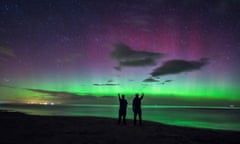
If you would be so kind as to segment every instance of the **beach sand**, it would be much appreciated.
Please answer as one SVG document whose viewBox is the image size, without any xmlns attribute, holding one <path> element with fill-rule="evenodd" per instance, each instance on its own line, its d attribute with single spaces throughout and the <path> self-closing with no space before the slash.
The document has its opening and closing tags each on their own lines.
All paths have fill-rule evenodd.
<svg viewBox="0 0 240 144">
<path fill-rule="evenodd" d="M 117 125 L 117 120 L 115 119 L 94 117 L 74 117 L 52 116 L 35 116 L 14 112 L 2 112 L 0 114 L 0 129 L 1 133 L 0 138 L 0 144 L 15 144 L 20 143 L 27 144 L 25 143 L 37 144 L 41 143 L 48 144 L 76 144 L 74 143 L 83 144 L 121 144 L 125 143 L 140 144 L 240 144 L 240 132 L 226 131 L 203 129 L 190 128 L 182 127 L 172 126 L 151 122 L 144 121 L 142 126 L 133 126 L 133 120 L 128 120 L 126 125 Z"/>
</svg>

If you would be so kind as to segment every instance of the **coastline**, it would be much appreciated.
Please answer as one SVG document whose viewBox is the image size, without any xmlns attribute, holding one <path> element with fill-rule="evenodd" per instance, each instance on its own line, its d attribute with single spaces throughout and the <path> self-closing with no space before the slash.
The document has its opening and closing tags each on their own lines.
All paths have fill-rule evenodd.
<svg viewBox="0 0 240 144">
<path fill-rule="evenodd" d="M 153 122 L 143 121 L 143 126 L 133 126 L 132 120 L 128 120 L 126 125 L 117 125 L 117 120 L 112 118 L 92 117 L 81 117 L 59 116 L 39 116 L 27 115 L 22 113 L 14 112 L 0 111 L 0 125 L 2 133 L 1 136 L 0 143 L 49 143 L 53 144 L 70 143 L 136 143 L 144 144 L 155 143 L 162 143 L 173 144 L 177 143 L 192 144 L 235 144 L 240 143 L 239 137 L 240 132 L 232 131 L 191 128 L 167 125 Z"/>
</svg>

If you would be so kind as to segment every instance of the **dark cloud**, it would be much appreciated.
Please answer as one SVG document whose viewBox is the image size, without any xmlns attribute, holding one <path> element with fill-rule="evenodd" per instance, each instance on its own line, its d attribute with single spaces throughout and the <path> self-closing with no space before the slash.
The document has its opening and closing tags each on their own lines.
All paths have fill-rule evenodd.
<svg viewBox="0 0 240 144">
<path fill-rule="evenodd" d="M 125 44 L 121 43 L 113 46 L 114 50 L 111 53 L 111 57 L 118 61 L 118 66 L 114 68 L 117 70 L 121 70 L 120 67 L 123 66 L 135 67 L 144 66 L 149 66 L 156 65 L 156 59 L 162 58 L 165 55 L 161 53 L 148 52 L 146 51 L 141 51 L 133 50 L 128 46 Z"/>
<path fill-rule="evenodd" d="M 52 96 L 60 98 L 61 97 L 69 97 L 67 98 L 74 97 L 79 97 L 80 95 L 73 93 L 61 91 L 53 91 L 49 90 L 35 89 L 21 88 L 23 89 L 34 92 L 36 92 L 49 95 Z"/>
<path fill-rule="evenodd" d="M 22 88 L 13 86 L 3 85 L 0 84 L 1 87 L 5 87 L 10 88 L 19 89 L 35 92 L 45 94 L 51 96 L 60 98 L 61 97 L 69 97 L 67 98 L 74 97 L 79 97 L 80 95 L 75 93 L 60 91 L 47 90 L 39 89 L 38 89 Z"/>
<path fill-rule="evenodd" d="M 37 89 L 23 88 L 12 86 L 0 84 L 0 87 L 5 87 L 15 89 L 20 89 L 34 92 L 43 94 L 47 96 L 51 96 L 47 98 L 42 96 L 41 97 L 41 98 L 46 100 L 50 99 L 61 100 L 68 100 L 66 101 L 70 100 L 82 98 L 82 96 L 78 94 L 74 93 L 67 92 L 61 91 L 55 91 L 49 90 Z"/>
<path fill-rule="evenodd" d="M 68 92 L 62 91 L 45 90 L 41 89 L 37 89 L 23 88 L 12 86 L 0 84 L 0 87 L 3 87 L 15 89 L 20 89 L 34 92 L 43 94 L 51 97 L 43 97 L 43 95 L 41 95 L 41 100 L 45 100 L 48 101 L 48 100 L 52 101 L 68 103 L 91 103 L 95 101 L 101 99 L 95 96 L 90 95 L 92 94 L 86 94 L 82 95 L 75 93 Z M 36 97 L 32 99 L 39 99 L 39 97 Z"/>
<path fill-rule="evenodd" d="M 59 91 L 45 90 L 41 89 L 37 89 L 23 88 L 12 86 L 8 85 L 0 84 L 0 87 L 3 87 L 15 89 L 20 89 L 30 91 L 39 93 L 46 94 L 50 96 L 59 97 L 70 97 L 81 96 L 79 95 L 74 93 Z"/>
<path fill-rule="evenodd" d="M 169 83 L 174 80 L 166 80 L 163 82 L 159 84 L 165 85 L 163 84 Z"/>
<path fill-rule="evenodd" d="M 145 66 L 151 66 L 156 65 L 155 60 L 150 58 L 146 59 L 142 59 L 134 60 L 124 60 L 119 62 L 119 65 L 124 66 L 134 67 Z"/>
<path fill-rule="evenodd" d="M 92 84 L 95 86 L 117 86 L 121 84 L 114 84 L 108 83 L 106 84 Z"/>
<path fill-rule="evenodd" d="M 171 82 L 173 80 L 165 80 L 165 82 Z"/>
<path fill-rule="evenodd" d="M 109 83 L 113 82 L 113 80 L 109 79 L 111 80 L 106 81 Z"/>
<path fill-rule="evenodd" d="M 2 84 L 0 82 L 0 87 L 12 88 L 16 88 L 16 87 L 8 85 Z"/>
<path fill-rule="evenodd" d="M 170 60 L 166 62 L 161 66 L 153 70 L 153 72 L 151 72 L 151 76 L 156 77 L 156 76 L 172 74 L 179 74 L 177 73 L 192 71 L 201 69 L 204 66 L 208 63 L 208 59 L 202 59 L 198 61 L 194 61 L 178 60 Z"/>
<path fill-rule="evenodd" d="M 50 95 L 48 96 L 52 96 L 52 98 L 44 99 L 47 100 L 60 102 L 67 103 L 85 104 L 117 104 L 116 98 L 111 96 L 103 97 L 105 96 L 98 97 L 91 94 L 92 93 L 82 95 L 74 93 L 61 91 L 52 91 L 48 90 L 34 89 L 24 89 L 27 90 L 40 93 Z M 105 84 L 105 86 L 109 86 L 112 84 Z"/>
<path fill-rule="evenodd" d="M 143 82 L 158 82 L 160 81 L 153 78 L 146 78 L 148 79 L 144 79 Z"/>
</svg>

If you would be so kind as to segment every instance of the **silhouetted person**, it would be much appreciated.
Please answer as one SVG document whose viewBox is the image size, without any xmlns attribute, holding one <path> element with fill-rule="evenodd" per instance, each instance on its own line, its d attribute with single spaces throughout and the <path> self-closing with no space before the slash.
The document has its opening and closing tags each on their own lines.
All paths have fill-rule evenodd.
<svg viewBox="0 0 240 144">
<path fill-rule="evenodd" d="M 138 114 L 139 120 L 139 124 L 142 125 L 142 116 L 141 105 L 141 101 L 143 98 L 144 94 L 143 93 L 141 97 L 140 98 L 138 94 L 137 93 L 134 99 L 133 98 L 132 106 L 134 114 L 134 125 L 136 125 L 136 119 Z"/>
<path fill-rule="evenodd" d="M 120 98 L 120 94 L 118 94 L 119 102 L 120 105 L 119 110 L 118 124 L 122 123 L 121 122 L 121 119 L 123 119 L 123 124 L 126 124 L 126 118 L 127 104 L 128 104 L 126 98 L 125 100 L 125 96 L 123 94 Z"/>
</svg>

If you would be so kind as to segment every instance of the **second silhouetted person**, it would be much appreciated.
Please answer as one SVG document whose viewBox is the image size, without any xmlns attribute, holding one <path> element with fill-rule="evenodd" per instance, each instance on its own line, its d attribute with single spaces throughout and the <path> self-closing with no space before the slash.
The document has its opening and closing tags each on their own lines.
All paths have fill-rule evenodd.
<svg viewBox="0 0 240 144">
<path fill-rule="evenodd" d="M 137 93 L 134 99 L 133 98 L 132 106 L 134 114 L 134 125 L 136 125 L 136 119 L 138 114 L 139 120 L 139 124 L 142 125 L 142 114 L 141 105 L 141 101 L 143 98 L 144 94 L 143 93 L 141 97 L 140 98 L 138 94 Z"/>
</svg>

